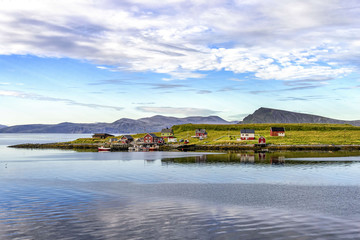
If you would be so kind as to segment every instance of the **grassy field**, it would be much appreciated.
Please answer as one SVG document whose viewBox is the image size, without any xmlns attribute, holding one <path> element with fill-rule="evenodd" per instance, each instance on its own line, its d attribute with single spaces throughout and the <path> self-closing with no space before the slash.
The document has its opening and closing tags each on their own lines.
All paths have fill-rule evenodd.
<svg viewBox="0 0 360 240">
<path fill-rule="evenodd" d="M 310 145 L 325 144 L 345 145 L 352 144 L 360 144 L 360 127 L 355 127 L 350 125 L 340 124 L 245 124 L 241 125 L 237 124 L 233 125 L 225 125 L 187 124 L 183 125 L 173 126 L 176 138 L 189 139 L 190 143 L 195 144 L 252 144 L 257 143 L 258 136 L 264 136 L 269 144 L 288 145 L 297 145 L 306 144 Z M 245 128 L 255 130 L 256 139 L 252 141 L 237 141 L 240 136 L 240 130 Z M 286 137 L 276 137 L 270 136 L 270 127 L 285 127 L 286 133 Z M 205 128 L 208 133 L 208 138 L 201 140 L 190 137 L 194 135 L 197 128 Z"/>
<path fill-rule="evenodd" d="M 175 137 L 179 139 L 188 139 L 191 144 L 233 144 L 240 145 L 257 143 L 258 136 L 264 136 L 268 144 L 285 145 L 313 145 L 324 144 L 347 145 L 355 144 L 360 145 L 360 127 L 356 127 L 351 125 L 341 124 L 245 124 L 223 125 L 197 124 L 186 124 L 173 126 Z M 256 139 L 252 141 L 239 141 L 236 139 L 240 138 L 240 130 L 245 128 L 248 129 L 254 129 L 255 133 Z M 285 127 L 286 133 L 286 137 L 274 137 L 270 136 L 270 127 Z M 205 128 L 208 134 L 207 139 L 201 140 L 193 137 L 197 128 Z M 110 140 L 108 139 L 103 140 L 87 138 L 85 139 L 77 139 L 71 143 L 98 143 Z M 146 133 L 133 135 L 134 138 L 143 137 Z M 158 131 L 156 135 L 161 136 Z"/>
</svg>

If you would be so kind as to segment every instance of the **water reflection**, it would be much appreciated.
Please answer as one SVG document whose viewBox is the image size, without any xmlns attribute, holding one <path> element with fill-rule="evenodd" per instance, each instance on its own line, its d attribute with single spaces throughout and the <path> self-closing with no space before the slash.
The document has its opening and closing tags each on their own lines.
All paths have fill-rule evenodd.
<svg viewBox="0 0 360 240">
<path fill-rule="evenodd" d="M 6 183 L 7 195 L 0 195 L 0 240 L 19 239 L 208 239 L 355 239 L 359 239 L 359 215 L 353 213 L 358 211 L 359 203 L 353 197 L 360 192 L 358 188 L 329 188 L 317 187 L 313 189 L 306 187 L 297 188 L 273 186 L 273 190 L 263 185 L 200 185 L 196 184 L 182 185 L 131 185 L 124 183 L 100 183 L 96 182 L 80 183 L 74 182 L 64 183 L 18 182 L 22 184 Z M 344 198 L 353 200 L 351 219 L 348 214 L 334 214 L 328 215 L 315 211 L 309 211 L 309 207 L 318 208 L 325 206 L 331 210 L 335 199 L 344 202 Z M 313 193 L 307 197 L 303 193 Z M 343 209 L 349 213 L 349 208 Z"/>
<path fill-rule="evenodd" d="M 298 152 L 290 151 L 288 152 L 231 152 L 220 154 L 203 155 L 190 157 L 178 158 L 163 158 L 162 161 L 167 164 L 170 163 L 201 163 L 205 164 L 216 163 L 227 163 L 250 164 L 264 164 L 279 165 L 292 164 L 290 165 L 299 164 L 308 164 L 323 163 L 321 164 L 337 163 L 341 162 L 343 163 L 360 162 L 360 151 L 352 151 L 348 152 L 344 151 L 334 152 L 303 152 L 305 151 Z"/>
</svg>

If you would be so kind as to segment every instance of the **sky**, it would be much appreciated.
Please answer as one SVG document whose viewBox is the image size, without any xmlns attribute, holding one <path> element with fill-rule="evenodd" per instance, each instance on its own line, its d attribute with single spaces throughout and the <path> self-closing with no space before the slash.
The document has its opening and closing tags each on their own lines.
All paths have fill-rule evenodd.
<svg viewBox="0 0 360 240">
<path fill-rule="evenodd" d="M 0 0 L 0 124 L 11 126 L 21 124 L 75 122 L 79 123 L 112 122 L 122 118 L 138 118 L 162 115 L 179 117 L 216 115 L 230 121 L 240 120 L 260 107 L 265 107 L 319 115 L 344 120 L 360 120 L 360 1 L 354 0 L 341 1 L 331 0 L 199 0 L 195 1 L 185 0 L 65 0 L 59 1 L 37 0 Z"/>
</svg>

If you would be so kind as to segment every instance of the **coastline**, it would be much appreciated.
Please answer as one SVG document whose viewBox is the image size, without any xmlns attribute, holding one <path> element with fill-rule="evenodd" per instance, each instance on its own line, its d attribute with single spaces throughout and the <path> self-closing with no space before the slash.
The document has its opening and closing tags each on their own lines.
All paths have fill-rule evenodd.
<svg viewBox="0 0 360 240">
<path fill-rule="evenodd" d="M 185 151 L 245 151 L 249 150 L 256 151 L 312 151 L 310 150 L 319 151 L 328 151 L 351 150 L 360 150 L 360 145 L 338 145 L 328 144 L 308 145 L 304 144 L 298 145 L 277 145 L 273 144 L 263 145 L 252 144 L 242 145 L 230 144 L 208 145 L 202 144 L 184 145 L 172 144 L 170 145 L 162 145 L 159 147 L 159 151 L 172 151 L 176 150 Z M 104 144 L 100 143 L 73 143 L 64 142 L 60 143 L 55 143 L 33 144 L 28 143 L 24 144 L 20 144 L 9 146 L 7 147 L 13 148 L 36 149 L 52 149 L 75 150 L 92 150 L 97 151 L 98 147 Z M 128 151 L 129 144 L 117 145 L 111 145 L 111 151 Z"/>
</svg>

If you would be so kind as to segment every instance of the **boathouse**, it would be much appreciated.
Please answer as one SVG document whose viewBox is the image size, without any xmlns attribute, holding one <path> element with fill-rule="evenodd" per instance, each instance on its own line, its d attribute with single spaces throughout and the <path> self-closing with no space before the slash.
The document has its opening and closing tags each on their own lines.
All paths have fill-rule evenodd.
<svg viewBox="0 0 360 240">
<path fill-rule="evenodd" d="M 115 136 L 110 134 L 104 133 L 97 133 L 93 134 L 92 138 L 95 138 L 104 139 L 108 137 L 113 137 Z"/>
<path fill-rule="evenodd" d="M 206 138 L 207 137 L 207 133 L 205 129 L 196 129 L 195 132 L 195 137 L 200 137 L 198 138 L 202 137 L 200 138 Z"/>
<path fill-rule="evenodd" d="M 285 135 L 285 128 L 283 127 L 271 127 L 270 130 L 270 136 L 280 136 L 284 137 Z"/>
<path fill-rule="evenodd" d="M 240 134 L 241 132 L 241 140 L 254 140 L 255 138 L 255 130 L 251 129 L 241 129 Z"/>
</svg>

